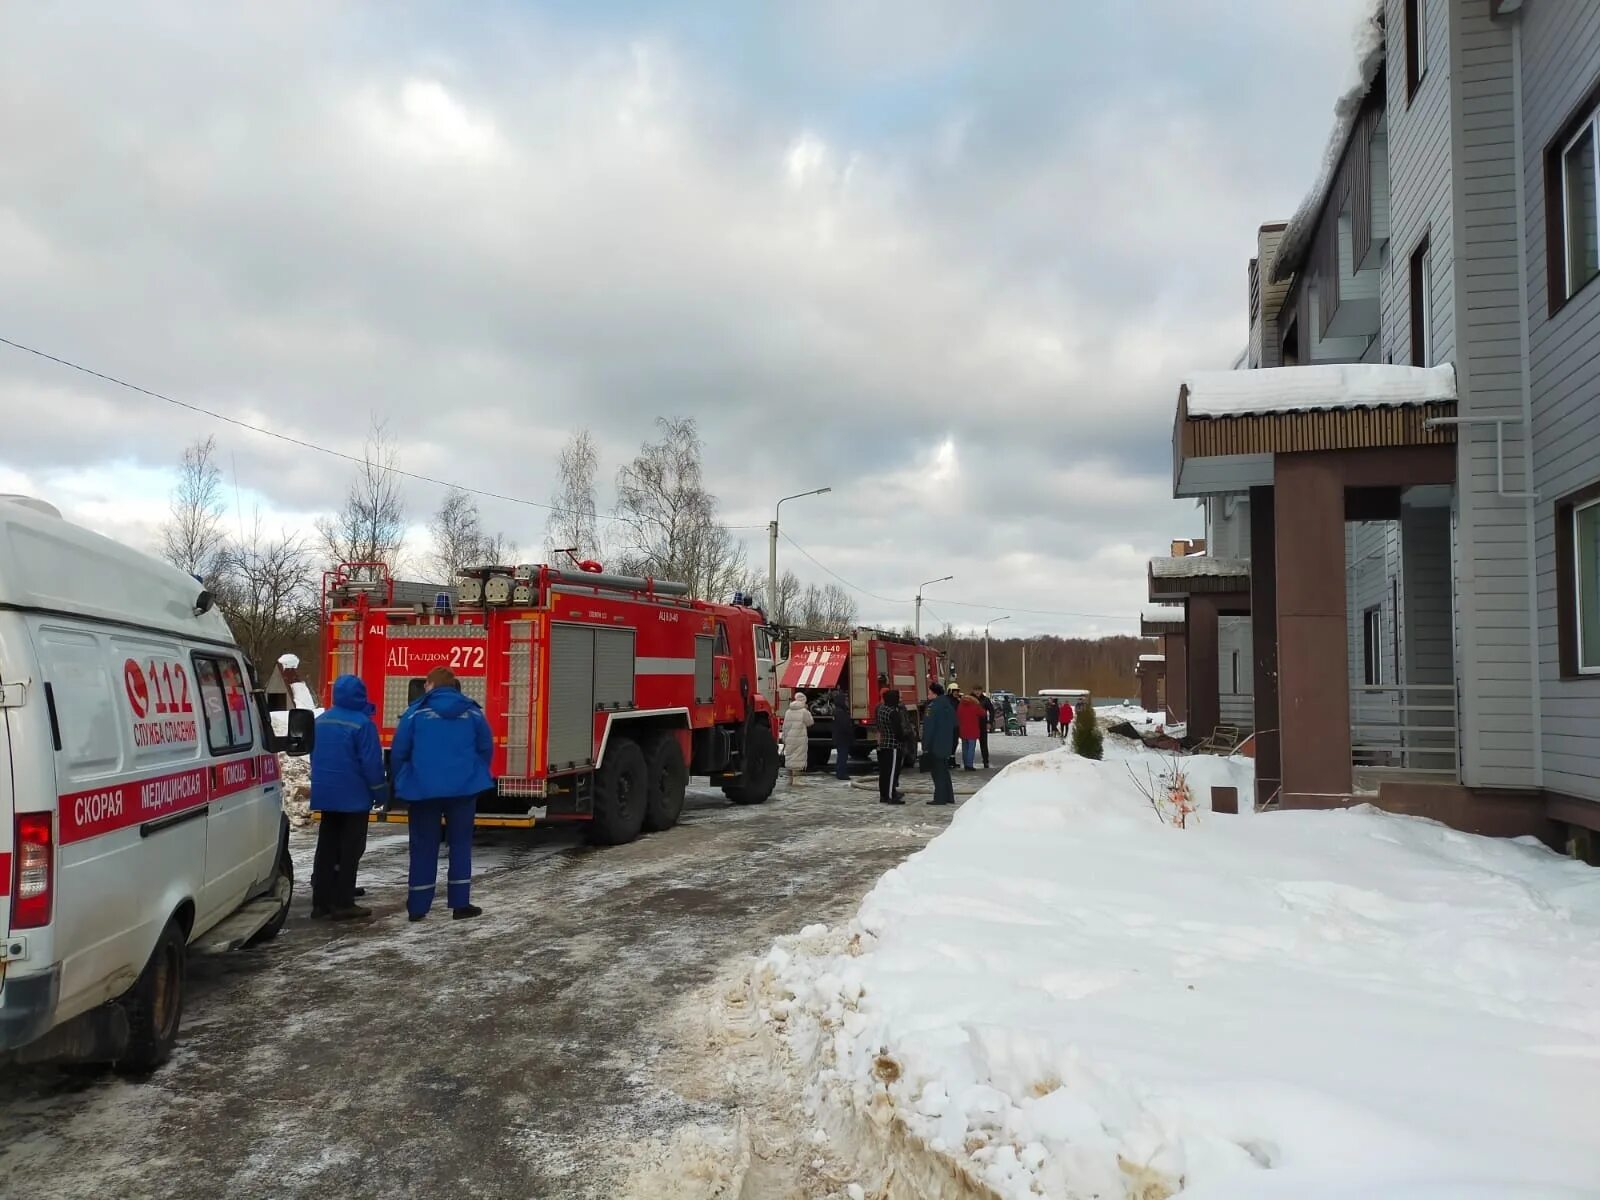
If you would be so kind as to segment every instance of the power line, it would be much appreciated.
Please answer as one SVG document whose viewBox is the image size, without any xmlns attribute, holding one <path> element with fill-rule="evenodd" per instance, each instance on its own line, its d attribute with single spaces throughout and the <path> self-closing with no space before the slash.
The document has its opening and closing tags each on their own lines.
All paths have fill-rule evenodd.
<svg viewBox="0 0 1600 1200">
<path fill-rule="evenodd" d="M 185 410 L 308 450 L 327 455 L 370 469 L 487 498 L 539 509 L 562 515 L 576 515 L 576 510 L 465 485 L 379 463 L 249 422 L 170 396 L 1 336 L 0 343 L 39 358 L 148 397 L 159 400 Z M 764 528 L 758 525 L 724 526 L 731 531 Z M 619 517 L 614 511 L 594 515 L 611 519 Z"/>
<path fill-rule="evenodd" d="M 780 529 L 780 535 L 813 564 L 851 591 L 883 603 L 896 604 L 910 604 L 910 601 L 893 599 L 871 592 L 852 583 L 825 565 L 785 532 Z"/>
</svg>

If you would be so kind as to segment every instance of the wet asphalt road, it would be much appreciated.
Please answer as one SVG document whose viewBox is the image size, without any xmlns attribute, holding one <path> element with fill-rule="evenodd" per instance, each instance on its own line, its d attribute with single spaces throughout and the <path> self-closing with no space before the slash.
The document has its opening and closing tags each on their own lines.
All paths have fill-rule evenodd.
<svg viewBox="0 0 1600 1200">
<path fill-rule="evenodd" d="M 375 826 L 361 878 L 378 918 L 360 929 L 309 921 L 305 891 L 311 833 L 294 834 L 300 882 L 290 923 L 278 940 L 264 948 L 193 962 L 181 1043 L 173 1062 L 145 1083 L 41 1068 L 0 1077 L 0 1198 L 175 1197 L 609 1197 L 631 1147 L 687 1123 L 726 1117 L 726 1110 L 682 1099 L 658 1067 L 667 1049 L 661 1016 L 735 957 L 763 952 L 776 935 L 847 916 L 876 878 L 942 829 L 953 809 L 880 806 L 872 792 L 813 776 L 762 807 L 733 807 L 715 792 L 692 792 L 679 827 L 623 847 L 589 847 L 570 829 L 478 834 L 473 899 L 487 910 L 477 921 L 406 922 L 404 833 Z M 995 738 L 996 766 L 1036 746 L 1034 740 Z"/>
</svg>

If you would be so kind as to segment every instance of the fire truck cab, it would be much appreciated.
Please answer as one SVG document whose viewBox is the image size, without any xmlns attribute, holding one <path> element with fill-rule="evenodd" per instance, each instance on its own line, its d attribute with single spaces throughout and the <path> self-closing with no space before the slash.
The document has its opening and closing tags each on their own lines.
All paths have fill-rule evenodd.
<svg viewBox="0 0 1600 1200">
<path fill-rule="evenodd" d="M 339 674 L 359 675 L 378 706 L 376 717 L 386 749 L 402 714 L 422 693 L 424 677 L 437 666 L 452 670 L 465 694 L 479 702 L 494 734 L 493 792 L 479 797 L 478 824 L 527 827 L 537 822 L 588 822 L 593 840 L 613 845 L 677 823 L 690 775 L 706 778 L 736 803 L 762 803 L 773 791 L 780 764 L 774 721 L 776 703 L 772 632 L 762 613 L 739 597 L 726 605 L 690 599 L 685 584 L 607 573 L 593 562 L 574 566 L 480 567 L 464 572 L 451 590 L 396 582 L 381 564 L 344 564 L 325 578 L 324 702 Z M 398 795 L 376 820 L 405 820 L 405 797 Z"/>
</svg>

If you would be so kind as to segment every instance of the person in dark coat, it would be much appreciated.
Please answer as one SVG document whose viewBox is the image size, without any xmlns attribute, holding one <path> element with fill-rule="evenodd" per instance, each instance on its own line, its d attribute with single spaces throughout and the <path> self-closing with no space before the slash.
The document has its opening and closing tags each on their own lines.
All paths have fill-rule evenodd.
<svg viewBox="0 0 1600 1200">
<path fill-rule="evenodd" d="M 982 762 L 985 769 L 990 767 L 989 745 L 988 738 L 993 729 L 997 709 L 994 701 L 985 691 L 981 690 L 977 693 L 978 702 L 983 710 L 983 718 L 978 739 Z"/>
<path fill-rule="evenodd" d="M 476 798 L 493 787 L 490 767 L 493 751 L 492 733 L 478 703 L 464 696 L 452 671 L 437 667 L 427 675 L 425 694 L 407 709 L 397 725 L 391 751 L 397 796 L 409 805 L 410 867 L 407 908 L 410 921 L 421 921 L 430 909 L 436 892 L 441 821 L 449 844 L 447 902 L 456 920 L 479 916 L 482 910 L 470 903 L 471 847 Z"/>
<path fill-rule="evenodd" d="M 842 781 L 848 781 L 850 777 L 849 770 L 850 754 L 854 739 L 854 724 L 848 693 L 842 688 L 836 688 L 832 694 L 831 716 L 832 720 L 832 735 L 836 759 L 836 778 Z"/>
<path fill-rule="evenodd" d="M 1052 698 L 1046 701 L 1045 712 L 1047 727 L 1047 736 L 1054 737 L 1058 726 L 1060 713 L 1060 704 Z"/>
<path fill-rule="evenodd" d="M 878 761 L 880 802 L 886 804 L 904 804 L 904 798 L 897 788 L 901 750 L 903 716 L 900 704 L 900 692 L 890 687 L 881 693 L 882 698 L 875 714 L 875 723 L 879 738 Z"/>
<path fill-rule="evenodd" d="M 954 804 L 954 794 L 949 762 L 955 748 L 957 728 L 955 707 L 946 697 L 940 684 L 932 684 L 931 689 L 935 695 L 928 705 L 922 732 L 922 738 L 933 778 L 934 796 L 927 804 L 934 805 Z"/>
<path fill-rule="evenodd" d="M 366 842 L 368 813 L 387 799 L 387 781 L 378 731 L 363 680 L 351 674 L 336 678 L 332 690 L 333 706 L 318 716 L 311 759 L 311 809 L 321 814 L 312 873 L 312 917 L 342 920 L 370 919 L 372 911 L 355 903 L 357 870 Z"/>
</svg>

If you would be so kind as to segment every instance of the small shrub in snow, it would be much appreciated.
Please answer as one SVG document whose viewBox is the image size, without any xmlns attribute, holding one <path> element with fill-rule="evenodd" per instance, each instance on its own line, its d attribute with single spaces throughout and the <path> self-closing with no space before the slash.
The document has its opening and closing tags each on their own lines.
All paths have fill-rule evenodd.
<svg viewBox="0 0 1600 1200">
<path fill-rule="evenodd" d="M 1158 772 L 1149 766 L 1145 767 L 1143 780 L 1129 765 L 1128 770 L 1134 786 L 1149 802 L 1161 821 L 1181 829 L 1186 828 L 1188 816 L 1197 810 L 1192 791 L 1184 772 L 1182 759 L 1174 755 L 1169 768 Z"/>
<path fill-rule="evenodd" d="M 1103 756 L 1103 736 L 1095 710 L 1091 704 L 1085 703 L 1078 708 L 1071 723 L 1072 748 L 1075 754 L 1089 759 L 1100 760 Z"/>
</svg>

